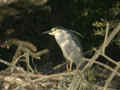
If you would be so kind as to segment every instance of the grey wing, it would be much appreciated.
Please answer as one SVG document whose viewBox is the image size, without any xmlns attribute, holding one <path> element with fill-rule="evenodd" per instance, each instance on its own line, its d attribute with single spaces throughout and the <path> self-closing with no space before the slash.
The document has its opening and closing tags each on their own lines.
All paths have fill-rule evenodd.
<svg viewBox="0 0 120 90">
<path fill-rule="evenodd" d="M 73 33 L 70 31 L 72 38 L 72 40 L 76 43 L 77 47 L 79 47 L 82 53 L 82 46 L 80 40 L 75 33 Z"/>
</svg>

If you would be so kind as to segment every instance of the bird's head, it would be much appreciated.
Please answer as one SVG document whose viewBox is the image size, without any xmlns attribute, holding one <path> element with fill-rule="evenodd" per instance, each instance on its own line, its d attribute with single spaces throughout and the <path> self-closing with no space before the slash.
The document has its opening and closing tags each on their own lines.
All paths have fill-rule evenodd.
<svg viewBox="0 0 120 90">
<path fill-rule="evenodd" d="M 50 35 L 55 36 L 61 34 L 61 35 L 67 32 L 67 31 L 64 27 L 60 26 L 56 26 L 58 27 L 54 27 L 49 30 L 51 31 L 44 32 Z"/>
</svg>

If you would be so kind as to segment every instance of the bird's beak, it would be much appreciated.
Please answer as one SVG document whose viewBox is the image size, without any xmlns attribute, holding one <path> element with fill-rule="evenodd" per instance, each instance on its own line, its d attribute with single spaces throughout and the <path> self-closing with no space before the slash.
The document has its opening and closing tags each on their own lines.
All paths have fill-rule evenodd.
<svg viewBox="0 0 120 90">
<path fill-rule="evenodd" d="M 49 31 L 42 32 L 42 34 L 48 34 L 52 31 L 49 30 Z"/>
<path fill-rule="evenodd" d="M 46 31 L 42 33 L 44 34 L 54 35 L 54 33 L 53 32 L 49 30 L 50 31 Z"/>
</svg>

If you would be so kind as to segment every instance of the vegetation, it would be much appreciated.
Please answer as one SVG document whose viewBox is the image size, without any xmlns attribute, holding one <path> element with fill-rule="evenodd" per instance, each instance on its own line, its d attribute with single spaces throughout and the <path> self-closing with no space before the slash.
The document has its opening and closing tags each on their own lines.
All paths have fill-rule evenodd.
<svg viewBox="0 0 120 90">
<path fill-rule="evenodd" d="M 35 88 L 37 90 L 107 90 L 120 89 L 119 85 L 120 81 L 120 75 L 119 71 L 120 67 L 119 61 L 120 59 L 120 26 L 120 0 L 108 0 L 110 1 L 104 0 L 0 0 L 0 63 L 0 88 L 3 90 L 19 90 L 23 89 L 28 90 Z M 66 28 L 71 29 L 76 32 L 76 34 L 80 40 L 83 47 L 83 52 L 85 56 L 83 59 L 89 62 L 86 66 L 82 71 L 76 70 L 74 65 L 72 72 L 66 72 L 66 67 L 64 59 L 60 49 L 53 38 L 48 35 L 43 34 L 43 32 L 48 30 L 55 26 L 63 26 Z"/>
</svg>

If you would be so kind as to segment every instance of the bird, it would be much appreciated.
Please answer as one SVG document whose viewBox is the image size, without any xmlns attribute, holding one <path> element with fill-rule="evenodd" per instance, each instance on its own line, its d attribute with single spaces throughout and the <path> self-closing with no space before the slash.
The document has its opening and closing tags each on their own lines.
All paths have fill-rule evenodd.
<svg viewBox="0 0 120 90">
<path fill-rule="evenodd" d="M 84 66 L 82 65 L 84 62 L 85 61 L 79 60 L 83 57 L 82 48 L 80 41 L 76 35 L 74 34 L 76 33 L 71 32 L 74 30 L 63 28 L 65 27 L 59 26 L 57 26 L 52 28 L 48 31 L 44 33 L 47 33 L 55 38 L 56 41 L 59 47 L 60 47 L 64 57 L 66 57 L 64 58 L 70 62 L 70 63 L 69 67 L 70 65 L 70 69 L 69 71 L 73 70 L 72 69 L 72 65 L 74 62 L 77 68 L 78 66 L 82 68 Z"/>
</svg>

